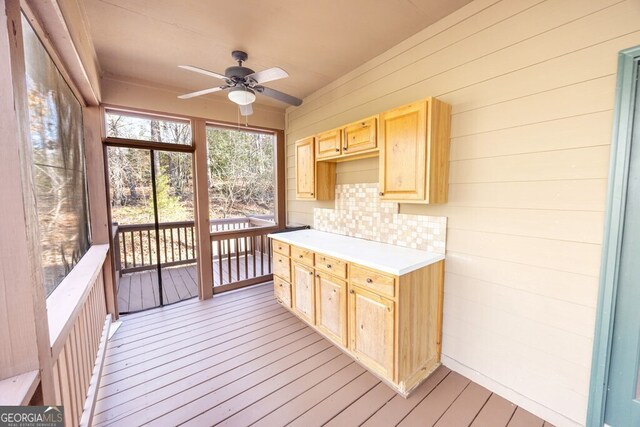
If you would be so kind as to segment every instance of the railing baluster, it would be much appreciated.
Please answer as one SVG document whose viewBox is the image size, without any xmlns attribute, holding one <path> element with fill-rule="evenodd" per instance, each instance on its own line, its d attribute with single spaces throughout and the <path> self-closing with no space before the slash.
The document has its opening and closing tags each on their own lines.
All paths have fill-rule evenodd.
<svg viewBox="0 0 640 427">
<path fill-rule="evenodd" d="M 268 256 L 268 264 L 267 262 L 268 269 L 267 274 L 270 274 L 272 271 L 272 245 L 267 236 L 264 236 L 266 244 L 266 248 Z"/>
<path fill-rule="evenodd" d="M 130 233 L 131 239 L 131 245 L 133 266 L 135 269 L 136 265 L 135 246 L 134 237 L 134 233 L 132 232 Z"/>
<path fill-rule="evenodd" d="M 257 236 L 252 236 L 252 248 L 253 272 L 253 277 L 256 277 L 257 274 L 256 269 L 256 242 Z"/>
<path fill-rule="evenodd" d="M 235 257 L 236 261 L 237 277 L 238 280 L 243 280 L 241 279 L 240 260 L 240 254 L 239 239 L 235 237 Z"/>
<path fill-rule="evenodd" d="M 173 228 L 171 228 L 169 229 L 170 233 L 171 243 L 171 248 L 172 262 L 175 261 L 174 250 L 174 241 L 173 232 Z"/>
<path fill-rule="evenodd" d="M 168 259 L 167 254 L 167 243 L 166 232 L 166 228 L 163 228 L 162 233 L 163 231 L 163 245 L 164 255 L 164 259 L 162 262 L 162 263 L 166 263 Z"/>
<path fill-rule="evenodd" d="M 231 241 L 228 239 L 226 240 L 227 244 L 227 255 L 228 273 L 229 283 L 232 283 L 232 273 L 231 254 Z"/>
<path fill-rule="evenodd" d="M 178 228 L 176 229 L 178 241 L 178 260 L 181 260 L 182 258 L 182 248 L 181 237 L 180 228 Z"/>
<path fill-rule="evenodd" d="M 219 274 L 220 282 L 219 280 L 219 285 L 223 285 L 223 278 L 222 259 L 221 255 L 222 253 L 222 244 L 220 240 L 219 239 L 217 248 L 218 250 L 218 262 Z"/>
<path fill-rule="evenodd" d="M 152 253 L 151 236 L 151 230 L 147 230 L 148 243 L 149 251 L 149 265 L 153 265 Z"/>
<path fill-rule="evenodd" d="M 244 250 L 245 270 L 245 278 L 249 278 L 248 265 L 248 239 L 245 235 L 244 240 Z"/>
<path fill-rule="evenodd" d="M 123 249 L 124 259 L 124 268 L 126 269 L 128 266 L 127 256 L 126 245 L 126 237 L 124 232 L 119 230 L 118 232 L 120 233 L 120 241 L 122 245 Z"/>
<path fill-rule="evenodd" d="M 261 261 L 260 265 L 261 269 L 261 275 L 264 275 L 264 252 L 263 235 L 261 235 L 260 238 L 260 247 Z"/>
<path fill-rule="evenodd" d="M 140 265 L 144 266 L 144 245 L 142 235 L 142 230 L 139 230 L 138 235 L 139 235 L 140 247 L 140 258 L 141 260 Z"/>
<path fill-rule="evenodd" d="M 194 259 L 196 258 L 195 247 L 194 232 L 195 226 L 191 226 L 190 228 L 191 238 L 191 242 L 192 258 Z"/>
</svg>

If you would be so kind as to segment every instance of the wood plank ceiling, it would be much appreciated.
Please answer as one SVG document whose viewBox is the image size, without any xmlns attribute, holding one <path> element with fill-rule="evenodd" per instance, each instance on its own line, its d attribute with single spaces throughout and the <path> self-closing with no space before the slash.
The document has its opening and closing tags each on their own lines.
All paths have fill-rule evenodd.
<svg viewBox="0 0 640 427">
<path fill-rule="evenodd" d="M 268 85 L 301 98 L 306 96 L 468 3 L 471 0 L 403 0 L 381 1 L 360 0 L 342 1 L 254 0 L 235 2 L 184 0 L 179 2 L 167 0 L 85 0 L 85 5 L 92 37 L 102 72 L 105 77 L 188 91 L 214 86 L 219 81 L 176 68 L 178 64 L 190 64 L 220 72 L 234 64 L 230 54 L 233 49 L 247 50 L 249 58 L 245 65 L 257 71 L 279 65 L 290 73 L 290 78 Z M 257 104 L 272 105 L 284 109 L 286 105 L 260 96 Z M 209 96 L 222 97 L 226 94 L 215 94 Z"/>
</svg>

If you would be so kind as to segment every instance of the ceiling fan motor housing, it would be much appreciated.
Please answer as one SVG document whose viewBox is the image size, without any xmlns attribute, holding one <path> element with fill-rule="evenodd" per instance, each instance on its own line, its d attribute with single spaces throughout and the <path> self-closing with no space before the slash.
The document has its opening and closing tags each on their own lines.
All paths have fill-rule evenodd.
<svg viewBox="0 0 640 427">
<path fill-rule="evenodd" d="M 238 78 L 243 79 L 248 75 L 253 73 L 255 72 L 251 69 L 246 67 L 240 66 L 232 66 L 225 69 L 225 76 L 229 78 L 236 77 L 240 77 Z"/>
</svg>

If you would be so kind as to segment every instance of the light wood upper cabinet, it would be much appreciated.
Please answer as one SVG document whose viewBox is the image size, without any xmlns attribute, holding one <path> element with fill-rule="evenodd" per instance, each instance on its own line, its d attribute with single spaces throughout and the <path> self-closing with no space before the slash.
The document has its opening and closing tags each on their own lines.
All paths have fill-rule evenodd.
<svg viewBox="0 0 640 427">
<path fill-rule="evenodd" d="M 322 162 L 316 162 L 315 151 L 315 137 L 311 137 L 296 141 L 295 146 L 296 180 L 296 198 L 304 200 L 332 200 L 335 196 L 335 188 L 336 176 L 334 163 Z"/>
<path fill-rule="evenodd" d="M 343 346 L 347 347 L 347 282 L 333 277 L 325 273 L 320 272 L 316 274 L 316 324 L 318 329 L 337 343 Z"/>
<path fill-rule="evenodd" d="M 342 133 L 341 129 L 336 129 L 316 135 L 316 159 L 319 160 L 324 158 L 336 156 L 341 154 L 342 142 Z"/>
<path fill-rule="evenodd" d="M 380 185 L 381 199 L 402 202 L 443 203 L 447 202 L 450 120 L 451 110 L 450 106 L 434 98 L 429 98 L 384 112 L 380 116 L 379 133 L 378 137 L 380 149 Z"/>
<path fill-rule="evenodd" d="M 314 147 L 315 143 L 314 138 L 310 137 L 296 142 L 295 147 L 296 173 L 296 198 L 315 199 L 315 187 L 316 183 Z"/>
<path fill-rule="evenodd" d="M 344 138 L 342 146 L 342 154 L 350 154 L 377 148 L 377 117 L 373 117 L 350 124 L 343 128 Z"/>
<path fill-rule="evenodd" d="M 354 355 L 381 376 L 393 381 L 394 355 L 394 302 L 377 294 L 365 290 L 355 286 L 350 286 L 349 293 L 349 348 Z"/>
<path fill-rule="evenodd" d="M 305 320 L 311 324 L 315 324 L 315 308 L 314 279 L 313 268 L 293 261 L 292 274 L 293 272 L 292 283 L 292 305 L 295 312 Z"/>
</svg>

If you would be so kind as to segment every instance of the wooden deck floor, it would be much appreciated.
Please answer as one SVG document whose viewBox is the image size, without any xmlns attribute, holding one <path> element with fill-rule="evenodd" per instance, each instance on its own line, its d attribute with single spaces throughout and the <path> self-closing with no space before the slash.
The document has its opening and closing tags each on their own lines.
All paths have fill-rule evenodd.
<svg viewBox="0 0 640 427">
<path fill-rule="evenodd" d="M 158 307 L 160 303 L 158 283 L 156 270 L 149 270 L 140 272 L 123 274 L 119 279 L 118 290 L 118 308 L 120 313 L 134 312 Z M 163 268 L 162 272 L 163 300 L 164 304 L 171 304 L 198 296 L 197 274 L 195 264 L 187 266 Z"/>
<path fill-rule="evenodd" d="M 119 280 L 118 293 L 118 307 L 120 313 L 131 313 L 152 308 L 159 307 L 159 295 L 156 270 L 149 270 L 140 272 L 122 274 Z M 229 263 L 225 257 L 221 263 L 217 259 L 213 264 L 214 287 L 220 285 L 268 274 L 270 270 L 270 259 L 266 256 L 257 255 L 255 265 L 253 256 L 249 255 L 245 261 L 244 255 L 233 259 Z M 196 264 L 185 266 L 163 268 L 163 301 L 165 305 L 171 304 L 198 296 L 198 281 Z M 220 272 L 222 268 L 222 282 Z M 260 264 L 261 260 L 263 264 L 261 268 Z"/>
<path fill-rule="evenodd" d="M 188 425 L 265 426 L 395 426 L 547 426 L 543 421 L 455 372 L 442 366 L 407 399 L 401 397 L 274 301 L 272 282 L 215 297 L 208 301 L 191 300 L 155 310 L 124 316 L 122 325 L 108 343 L 106 358 L 93 425 L 136 426 L 144 424 L 162 426 Z"/>
</svg>

